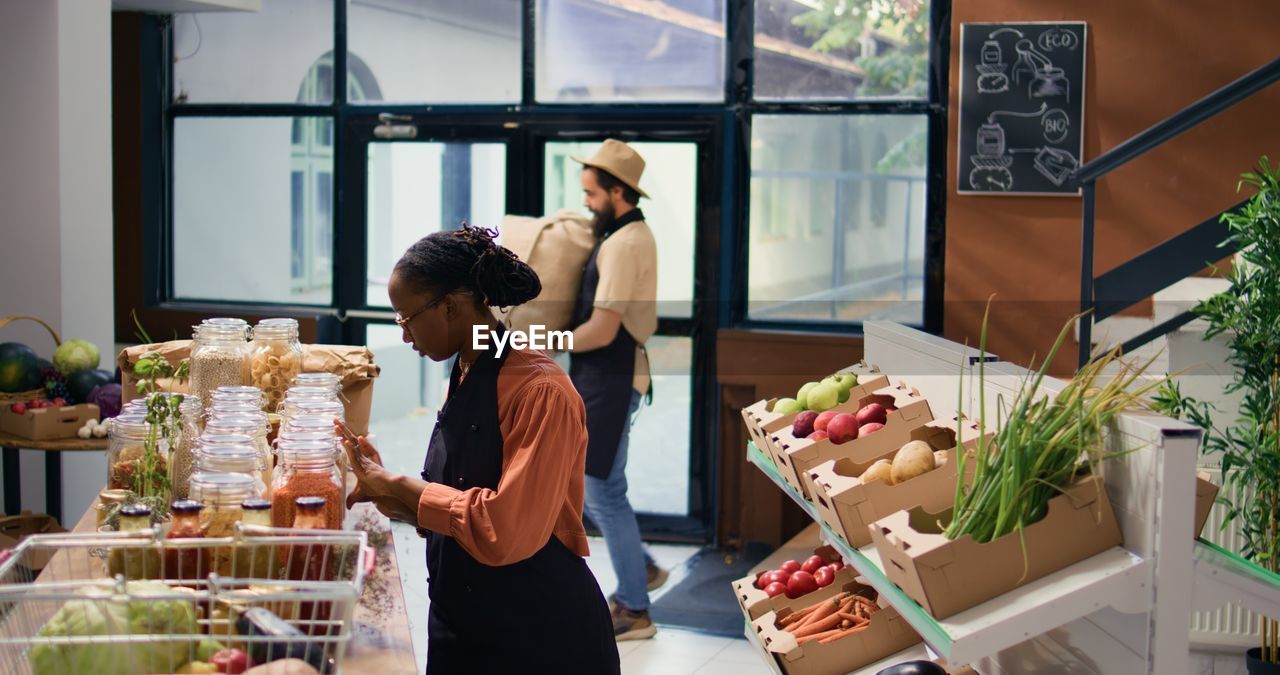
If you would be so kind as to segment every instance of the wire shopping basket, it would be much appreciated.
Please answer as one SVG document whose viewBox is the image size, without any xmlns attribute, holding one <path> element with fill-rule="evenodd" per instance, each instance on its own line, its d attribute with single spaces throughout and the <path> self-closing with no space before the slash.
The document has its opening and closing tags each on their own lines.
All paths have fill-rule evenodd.
<svg viewBox="0 0 1280 675">
<path fill-rule="evenodd" d="M 253 665 L 289 658 L 300 659 L 321 673 L 338 673 L 351 636 L 349 627 L 373 554 L 364 533 L 237 526 L 231 538 L 163 539 L 161 531 L 36 535 L 27 538 L 0 567 L 0 673 L 42 675 L 132 675 L 199 671 L 219 650 L 240 649 Z M 38 576 L 31 571 L 47 560 Z M 231 652 L 221 658 L 241 658 Z"/>
</svg>

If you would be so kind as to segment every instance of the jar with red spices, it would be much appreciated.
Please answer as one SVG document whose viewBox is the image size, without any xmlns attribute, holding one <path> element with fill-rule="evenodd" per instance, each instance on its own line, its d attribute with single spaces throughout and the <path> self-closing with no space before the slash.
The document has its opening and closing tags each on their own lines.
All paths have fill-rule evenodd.
<svg viewBox="0 0 1280 675">
<path fill-rule="evenodd" d="M 275 527 L 295 527 L 296 500 L 300 497 L 321 497 L 325 499 L 323 514 L 324 529 L 341 530 L 344 516 L 342 478 L 336 464 L 336 453 L 332 444 L 312 441 L 282 441 L 278 449 L 280 464 L 277 468 L 274 479 L 272 523 Z"/>
<path fill-rule="evenodd" d="M 163 575 L 166 579 L 189 580 L 199 580 L 204 578 L 211 572 L 210 549 L 176 542 L 164 550 L 163 565 Z M 204 505 L 198 501 L 186 499 L 174 502 L 171 507 L 172 519 L 166 538 L 168 540 L 202 539 L 205 535 L 199 518 Z"/>
<path fill-rule="evenodd" d="M 287 545 L 284 553 L 288 579 L 298 581 L 332 581 L 336 575 L 335 567 L 337 560 L 331 556 L 329 545 L 305 543 Z M 296 516 L 293 522 L 294 535 L 305 536 L 311 532 L 328 530 L 327 511 L 330 501 L 323 497 L 306 496 L 295 499 Z M 309 635 L 323 635 L 329 632 L 327 622 L 332 612 L 332 602 L 324 601 L 298 602 L 298 623 L 300 628 Z"/>
</svg>

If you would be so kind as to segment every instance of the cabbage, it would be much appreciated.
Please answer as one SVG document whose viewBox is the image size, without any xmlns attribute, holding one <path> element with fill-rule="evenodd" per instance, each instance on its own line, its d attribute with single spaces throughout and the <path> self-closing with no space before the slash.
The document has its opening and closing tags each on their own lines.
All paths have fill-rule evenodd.
<svg viewBox="0 0 1280 675">
<path fill-rule="evenodd" d="M 122 386 L 117 383 L 109 383 L 94 387 L 86 398 L 84 402 L 98 405 L 100 414 L 100 418 L 104 420 L 119 415 L 122 405 Z"/>
<path fill-rule="evenodd" d="M 131 601 L 115 598 L 110 587 L 92 586 L 79 590 L 88 599 L 67 601 L 39 631 L 41 637 L 76 636 L 114 636 L 111 643 L 39 643 L 29 653 L 33 675 L 132 675 L 136 673 L 170 673 L 187 661 L 198 642 L 184 639 L 125 642 L 127 635 L 177 635 L 196 636 L 199 632 L 194 606 L 186 595 L 158 582 L 137 581 L 126 583 L 128 594 L 153 596 L 149 599 Z M 160 599 L 155 596 L 172 596 L 173 600 Z"/>
<path fill-rule="evenodd" d="M 98 348 L 90 341 L 77 339 L 64 342 L 55 349 L 52 357 L 52 361 L 56 369 L 65 377 L 84 370 L 97 368 L 100 361 L 100 354 Z"/>
</svg>

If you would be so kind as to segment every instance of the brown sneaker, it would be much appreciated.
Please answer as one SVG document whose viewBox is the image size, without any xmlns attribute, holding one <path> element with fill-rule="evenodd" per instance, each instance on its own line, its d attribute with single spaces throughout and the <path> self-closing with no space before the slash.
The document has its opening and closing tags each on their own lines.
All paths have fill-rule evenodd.
<svg viewBox="0 0 1280 675">
<path fill-rule="evenodd" d="M 659 588 L 665 584 L 669 577 L 669 571 L 651 563 L 646 565 L 647 579 L 647 591 L 653 591 Z"/>
<path fill-rule="evenodd" d="M 615 640 L 622 641 L 647 639 L 653 637 L 656 633 L 656 627 L 651 620 L 647 610 L 639 611 L 633 611 L 625 608 L 616 602 L 611 602 L 611 608 L 612 619 L 615 636 Z"/>
</svg>

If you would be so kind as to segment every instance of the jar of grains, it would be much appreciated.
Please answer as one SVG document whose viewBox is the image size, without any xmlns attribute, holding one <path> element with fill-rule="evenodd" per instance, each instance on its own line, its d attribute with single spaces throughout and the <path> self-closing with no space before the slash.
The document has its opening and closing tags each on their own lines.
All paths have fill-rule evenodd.
<svg viewBox="0 0 1280 675">
<path fill-rule="evenodd" d="M 193 341 L 190 358 L 190 392 L 199 398 L 206 409 L 211 407 L 213 392 L 221 386 L 244 386 L 249 375 L 249 344 L 247 340 L 247 329 L 238 325 L 204 323 L 193 329 Z"/>
<path fill-rule="evenodd" d="M 143 414 L 119 415 L 111 420 L 108 431 L 109 442 L 107 452 L 108 476 L 108 489 L 118 489 L 131 490 L 138 494 L 158 494 L 164 487 L 164 479 L 168 477 L 168 442 L 158 433 L 157 452 L 153 457 L 146 457 L 145 451 L 148 429 L 147 417 Z M 140 472 L 150 475 L 152 482 L 150 486 L 135 484 L 136 475 Z"/>
<path fill-rule="evenodd" d="M 181 426 L 171 456 L 171 495 L 176 500 L 186 499 L 189 494 L 189 481 L 194 468 L 196 444 L 201 433 L 202 417 L 202 407 L 200 399 L 194 396 L 186 396 L 180 406 Z"/>
<path fill-rule="evenodd" d="M 191 479 L 191 498 L 202 503 L 204 508 L 199 515 L 205 538 L 233 537 L 236 523 L 240 522 L 243 516 L 242 503 L 253 496 L 254 480 L 249 476 L 233 473 L 212 473 L 196 472 Z M 220 575 L 231 576 L 234 546 L 217 546 L 211 556 L 211 569 Z"/>
<path fill-rule="evenodd" d="M 287 391 L 302 368 L 303 355 L 298 333 L 298 322 L 293 319 L 265 319 L 255 325 L 250 362 L 250 384 L 259 388 L 264 392 L 266 400 L 263 410 L 275 412 L 285 397 Z"/>
<path fill-rule="evenodd" d="M 296 501 L 298 497 L 323 497 L 327 501 L 323 512 L 326 529 L 341 529 L 343 520 L 343 482 L 335 461 L 335 453 L 332 444 L 324 442 L 282 441 L 279 446 L 280 465 L 277 469 L 274 481 L 273 510 L 273 525 L 277 527 L 292 527 L 296 511 Z"/>
</svg>

